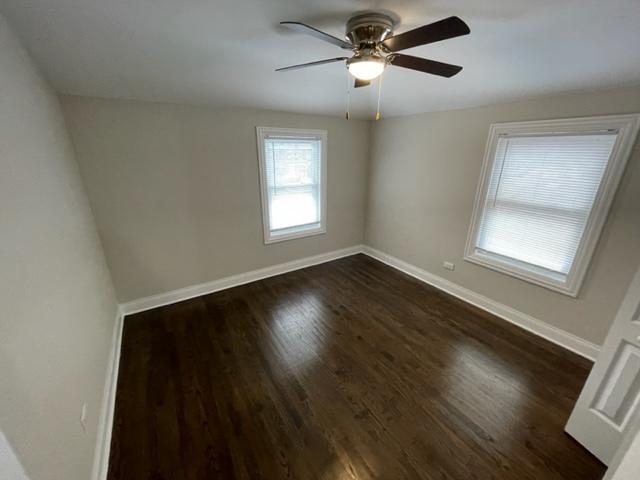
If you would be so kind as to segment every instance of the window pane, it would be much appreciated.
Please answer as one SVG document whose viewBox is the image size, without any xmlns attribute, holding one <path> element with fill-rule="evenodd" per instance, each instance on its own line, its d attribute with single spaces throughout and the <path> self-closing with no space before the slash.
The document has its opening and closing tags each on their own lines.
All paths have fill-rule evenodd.
<svg viewBox="0 0 640 480">
<path fill-rule="evenodd" d="M 269 205 L 270 227 L 271 231 L 299 226 L 319 223 L 321 218 L 320 204 L 321 140 L 315 139 L 267 138 L 265 142 L 265 160 Z"/>
<path fill-rule="evenodd" d="M 616 139 L 616 133 L 596 133 L 598 134 L 538 136 L 511 136 L 499 138 L 477 242 L 477 247 L 484 251 L 493 253 L 566 275 L 570 271 Z"/>
</svg>

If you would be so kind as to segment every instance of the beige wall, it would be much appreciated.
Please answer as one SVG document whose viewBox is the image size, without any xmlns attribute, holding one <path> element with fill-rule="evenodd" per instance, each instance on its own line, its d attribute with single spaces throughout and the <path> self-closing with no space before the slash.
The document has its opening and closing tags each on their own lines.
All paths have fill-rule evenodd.
<svg viewBox="0 0 640 480">
<path fill-rule="evenodd" d="M 387 119 L 373 125 L 368 204 L 365 240 L 371 246 L 597 344 L 601 344 L 640 260 L 640 141 L 635 147 L 579 297 L 574 299 L 462 260 L 490 123 L 498 122 L 560 118 L 589 115 L 640 112 L 640 88 L 618 90 L 554 97 L 462 110 Z M 456 269 L 452 272 L 442 269 L 443 260 L 455 261 Z"/>
<path fill-rule="evenodd" d="M 78 97 L 62 97 L 63 109 L 95 215 L 119 299 L 123 302 L 291 260 L 359 244 L 363 241 L 366 177 L 369 152 L 369 123 L 327 117 L 232 109 L 224 110 L 167 104 L 95 99 Z M 328 181 L 327 234 L 268 245 L 263 242 L 255 126 L 328 129 Z"/>
<path fill-rule="evenodd" d="M 4 21 L 0 16 L 0 378 L 0 461 L 3 472 L 11 471 L 12 478 L 21 478 L 19 461 L 33 480 L 86 480 L 90 477 L 109 350 L 116 311 L 115 298 L 91 214 L 72 153 L 57 100 L 38 74 Z M 83 433 L 79 420 L 83 401 L 88 405 L 87 432 Z"/>
</svg>

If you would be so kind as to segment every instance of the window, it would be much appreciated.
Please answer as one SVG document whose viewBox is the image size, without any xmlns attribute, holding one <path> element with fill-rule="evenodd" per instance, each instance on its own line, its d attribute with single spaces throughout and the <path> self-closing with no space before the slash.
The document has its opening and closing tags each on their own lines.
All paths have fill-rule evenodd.
<svg viewBox="0 0 640 480">
<path fill-rule="evenodd" d="M 577 294 L 638 131 L 640 120 L 638 114 L 550 121 L 495 124 L 491 127 L 465 254 L 467 260 L 572 296 Z"/>
<path fill-rule="evenodd" d="M 327 132 L 316 130 L 298 130 L 258 127 L 257 131 L 262 197 L 263 221 L 265 243 L 270 243 L 317 234 L 325 233 L 326 203 L 326 156 Z"/>
</svg>

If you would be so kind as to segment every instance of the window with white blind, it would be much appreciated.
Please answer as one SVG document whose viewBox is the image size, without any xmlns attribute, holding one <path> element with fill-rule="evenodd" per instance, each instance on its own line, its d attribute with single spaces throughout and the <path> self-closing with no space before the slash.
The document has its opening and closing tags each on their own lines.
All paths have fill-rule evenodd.
<svg viewBox="0 0 640 480">
<path fill-rule="evenodd" d="M 537 122 L 526 122 L 492 125 L 465 254 L 465 259 L 572 296 L 577 294 L 638 130 L 639 115 L 623 115 Z"/>
<path fill-rule="evenodd" d="M 264 237 L 265 243 L 270 243 L 324 233 L 326 212 L 326 153 L 327 131 L 257 127 L 257 132 L 262 198 Z"/>
</svg>

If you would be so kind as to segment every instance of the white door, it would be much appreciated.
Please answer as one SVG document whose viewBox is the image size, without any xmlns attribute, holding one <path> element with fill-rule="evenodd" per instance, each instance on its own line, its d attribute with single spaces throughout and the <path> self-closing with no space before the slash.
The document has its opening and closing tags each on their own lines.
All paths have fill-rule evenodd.
<svg viewBox="0 0 640 480">
<path fill-rule="evenodd" d="M 640 270 L 639 268 L 624 299 L 606 339 L 601 352 L 590 374 L 566 426 L 565 430 L 604 463 L 608 465 L 620 443 L 640 400 Z"/>
<path fill-rule="evenodd" d="M 603 480 L 638 480 L 640 477 L 640 411 L 636 411 L 634 420 L 633 418 L 628 428 L 629 430 L 625 435 L 620 446 L 615 454 Z"/>
</svg>

